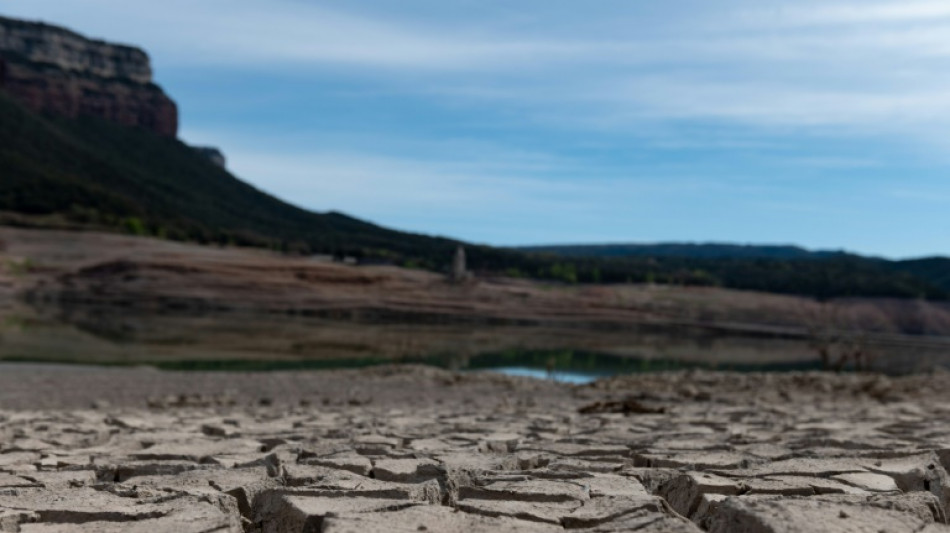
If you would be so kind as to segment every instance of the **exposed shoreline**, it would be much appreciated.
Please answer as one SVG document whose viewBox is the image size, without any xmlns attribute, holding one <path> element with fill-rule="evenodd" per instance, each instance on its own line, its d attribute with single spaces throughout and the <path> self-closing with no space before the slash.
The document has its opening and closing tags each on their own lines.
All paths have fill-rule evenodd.
<svg viewBox="0 0 950 533">
<path fill-rule="evenodd" d="M 515 349 L 566 349 L 628 357 L 692 360 L 716 355 L 683 343 L 720 343 L 743 362 L 759 357 L 785 362 L 817 360 L 822 352 L 830 353 L 829 366 L 857 355 L 883 364 L 862 366 L 898 373 L 923 371 L 950 359 L 950 303 L 884 299 L 846 299 L 820 303 L 807 298 L 712 288 L 636 285 L 555 285 L 521 279 L 488 278 L 455 285 L 438 273 L 392 267 L 362 267 L 246 249 L 213 247 L 103 233 L 0 228 L 0 318 L 54 320 L 107 340 L 118 334 L 126 341 L 162 344 L 160 358 L 131 358 L 132 363 L 206 358 L 173 350 L 179 339 L 211 359 L 305 360 L 364 357 L 367 353 L 384 358 L 424 360 L 428 355 L 460 351 L 464 356 Z M 94 340 L 80 358 L 66 353 L 90 340 L 53 332 L 41 347 L 25 339 L 21 352 L 46 354 L 36 358 L 49 361 L 88 360 L 110 363 L 125 358 L 124 351 Z M 13 345 L 22 340 L 15 332 L 2 331 Z M 758 341 L 773 343 L 768 351 L 754 348 Z M 326 327 L 304 322 L 327 320 Z M 403 322 L 414 325 L 411 333 L 399 324 Z M 281 335 L 272 335 L 269 328 L 279 328 Z"/>
<path fill-rule="evenodd" d="M 795 338 L 812 337 L 819 326 L 832 326 L 889 339 L 898 336 L 920 337 L 950 335 L 950 303 L 873 298 L 839 299 L 832 306 L 803 297 L 712 288 L 620 284 L 610 285 L 561 285 L 514 278 L 493 277 L 457 284 L 438 273 L 388 266 L 355 267 L 325 260 L 287 256 L 254 249 L 213 247 L 104 233 L 21 229 L 0 226 L 0 261 L 0 299 L 17 295 L 41 306 L 109 306 L 141 312 L 241 311 L 332 318 L 365 318 L 450 324 L 541 325 L 612 329 L 630 327 L 694 327 L 725 334 Z"/>
</svg>

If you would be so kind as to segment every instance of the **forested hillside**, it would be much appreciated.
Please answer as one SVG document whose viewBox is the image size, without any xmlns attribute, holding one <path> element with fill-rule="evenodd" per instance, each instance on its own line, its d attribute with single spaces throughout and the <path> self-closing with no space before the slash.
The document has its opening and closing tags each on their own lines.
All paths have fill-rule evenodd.
<svg viewBox="0 0 950 533">
<path fill-rule="evenodd" d="M 760 264 L 770 264 L 775 261 L 791 262 L 804 271 L 800 274 L 808 278 L 817 270 L 826 270 L 831 273 L 842 268 L 854 275 L 861 276 L 876 271 L 905 273 L 933 285 L 943 291 L 950 291 L 950 257 L 936 257 L 895 261 L 863 256 L 842 251 L 817 250 L 813 251 L 791 245 L 742 245 L 723 243 L 681 243 L 629 244 L 574 245 L 555 245 L 522 247 L 517 250 L 533 253 L 550 254 L 571 259 L 605 259 L 676 258 L 686 261 L 697 260 L 715 260 L 734 265 L 749 261 Z M 809 265 L 806 261 L 819 261 L 819 265 Z M 732 272 L 732 267 L 724 267 L 728 271 Z M 831 260 L 831 265 L 821 264 Z M 738 283 L 736 279 L 726 284 Z M 777 267 L 780 272 L 785 268 Z"/>
</svg>

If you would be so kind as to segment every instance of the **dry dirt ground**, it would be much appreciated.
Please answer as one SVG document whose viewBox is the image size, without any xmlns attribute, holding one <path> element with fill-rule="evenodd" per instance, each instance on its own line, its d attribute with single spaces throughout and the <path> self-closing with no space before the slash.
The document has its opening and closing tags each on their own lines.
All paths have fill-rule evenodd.
<svg viewBox="0 0 950 533">
<path fill-rule="evenodd" d="M 143 368 L 108 369 L 5 364 L 0 367 L 0 531 L 285 532 L 491 531 L 792 532 L 945 532 L 950 499 L 950 375 L 938 374 L 892 379 L 876 375 L 676 373 L 619 377 L 581 386 L 484 374 L 457 374 L 425 367 L 384 367 L 355 371 L 275 373 L 172 373 Z"/>
</svg>

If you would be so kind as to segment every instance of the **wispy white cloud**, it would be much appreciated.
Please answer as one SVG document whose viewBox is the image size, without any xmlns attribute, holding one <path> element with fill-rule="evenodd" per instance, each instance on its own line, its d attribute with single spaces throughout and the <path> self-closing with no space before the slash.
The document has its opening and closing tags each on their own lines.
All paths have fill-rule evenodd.
<svg viewBox="0 0 950 533">
<path fill-rule="evenodd" d="M 806 167 L 835 170 L 836 169 L 859 169 L 878 168 L 884 165 L 882 161 L 872 155 L 861 157 L 823 156 L 799 156 L 783 158 L 780 157 L 775 160 L 778 163 L 798 167 Z"/>
<path fill-rule="evenodd" d="M 547 175 L 533 175 L 524 173 L 525 162 L 521 159 L 501 160 L 499 154 L 487 153 L 472 159 L 430 159 L 423 161 L 413 156 L 381 156 L 377 154 L 333 151 L 302 154 L 266 150 L 261 152 L 245 146 L 234 150 L 228 165 L 239 175 L 264 176 L 259 181 L 268 189 L 320 211 L 340 206 L 363 212 L 385 215 L 416 209 L 450 212 L 483 211 L 488 204 L 496 211 L 524 211 L 536 213 L 577 212 L 596 209 L 606 195 L 620 192 L 624 196 L 639 195 L 643 197 L 690 193 L 697 194 L 715 185 L 700 179 L 671 180 L 643 175 L 634 180 L 627 179 L 615 169 L 589 169 L 586 179 L 553 180 Z"/>
<path fill-rule="evenodd" d="M 914 188 L 905 186 L 898 188 L 892 188 L 885 191 L 885 194 L 895 199 L 915 203 L 937 204 L 942 206 L 946 206 L 950 205 L 950 187 L 943 187 L 936 189 L 934 187 L 922 188 L 916 187 Z"/>
<path fill-rule="evenodd" d="M 857 2 L 799 2 L 770 7 L 759 6 L 745 12 L 743 17 L 751 22 L 776 21 L 784 25 L 825 26 L 829 25 L 931 21 L 942 18 L 950 18 L 950 4 L 944 1 L 934 0 L 919 1 L 914 0 L 886 1 L 873 0 Z"/>
<path fill-rule="evenodd" d="M 897 94 L 858 88 L 831 90 L 825 90 L 815 87 L 796 87 L 774 82 L 742 81 L 713 81 L 683 77 L 653 77 L 633 80 L 627 84 L 624 91 L 616 95 L 618 103 L 633 104 L 638 114 L 649 117 L 687 119 L 691 118 L 718 119 L 764 126 L 849 126 L 873 132 L 935 121 L 945 123 L 950 120 L 950 85 Z"/>
<path fill-rule="evenodd" d="M 645 233 L 654 226 L 632 225 L 632 220 L 652 213 L 658 218 L 679 216 L 663 207 L 678 199 L 700 199 L 729 190 L 756 190 L 758 183 L 743 184 L 710 181 L 701 176 L 663 175 L 611 165 L 599 165 L 558 154 L 519 151 L 479 141 L 448 140 L 431 144 L 428 157 L 418 155 L 425 147 L 404 143 L 360 151 L 332 148 L 302 151 L 230 132 L 189 130 L 182 133 L 192 142 L 216 141 L 225 149 L 230 170 L 240 177 L 253 176 L 259 188 L 315 211 L 339 210 L 385 225 L 413 231 L 438 231 L 449 236 L 478 240 L 489 234 L 492 242 L 514 244 L 538 240 L 539 225 L 549 241 L 573 235 L 577 238 L 594 238 L 597 232 L 613 227 L 619 234 L 634 230 Z"/>
<path fill-rule="evenodd" d="M 53 19 L 78 18 L 86 31 L 144 42 L 163 64 L 287 70 L 340 69 L 359 75 L 386 75 L 390 90 L 439 95 L 443 100 L 460 99 L 499 103 L 516 108 L 529 120 L 550 120 L 578 127 L 636 124 L 643 120 L 715 119 L 744 125 L 811 128 L 834 127 L 855 130 L 876 122 L 875 130 L 897 129 L 904 135 L 909 125 L 927 126 L 916 134 L 933 136 L 931 125 L 950 123 L 950 76 L 942 74 L 942 58 L 950 55 L 950 4 L 941 1 L 873 2 L 805 0 L 797 3 L 731 1 L 718 11 L 698 10 L 707 19 L 667 22 L 659 28 L 633 28 L 625 32 L 604 24 L 609 31 L 565 35 L 545 29 L 545 10 L 537 10 L 538 22 L 515 31 L 491 25 L 491 4 L 480 17 L 432 20 L 388 19 L 368 5 L 362 7 L 278 0 L 263 4 L 250 0 L 167 0 L 158 4 L 108 0 L 8 0 L 9 10 L 37 13 Z"/>
<path fill-rule="evenodd" d="M 381 156 L 371 153 L 342 153 L 338 151 L 321 153 L 295 154 L 237 149 L 231 167 L 239 175 L 253 175 L 264 189 L 316 211 L 339 210 L 385 225 L 411 231 L 437 232 L 451 237 L 479 240 L 489 238 L 493 242 L 529 242 L 531 233 L 537 235 L 537 224 L 556 214 L 560 218 L 553 226 L 562 231 L 579 217 L 585 216 L 600 202 L 610 185 L 603 182 L 566 181 L 556 182 L 540 177 L 525 176 L 517 171 L 522 162 L 513 161 L 513 171 L 506 171 L 497 159 L 490 167 L 480 168 L 477 161 L 424 161 L 411 157 Z"/>
<path fill-rule="evenodd" d="M 504 69 L 513 66 L 529 67 L 539 61 L 546 63 L 585 60 L 613 52 L 633 52 L 632 44 L 591 41 L 574 41 L 542 37 L 532 38 L 516 35 L 486 35 L 457 23 L 441 26 L 394 23 L 381 18 L 326 5 L 285 0 L 271 0 L 265 4 L 249 0 L 167 0 L 158 4 L 134 3 L 118 0 L 10 0 L 10 10 L 42 14 L 53 19 L 82 19 L 80 23 L 88 32 L 117 35 L 124 39 L 150 43 L 148 48 L 168 54 L 168 60 L 180 65 L 194 64 L 239 65 L 248 68 L 317 64 L 372 68 L 452 71 Z M 79 15 L 82 10 L 109 14 L 105 20 Z"/>
</svg>

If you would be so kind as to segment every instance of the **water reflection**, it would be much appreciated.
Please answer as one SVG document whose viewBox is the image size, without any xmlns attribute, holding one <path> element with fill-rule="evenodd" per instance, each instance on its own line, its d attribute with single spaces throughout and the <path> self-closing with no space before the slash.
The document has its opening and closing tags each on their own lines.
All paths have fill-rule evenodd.
<svg viewBox="0 0 950 533">
<path fill-rule="evenodd" d="M 566 371 L 550 372 L 551 371 L 525 367 L 499 367 L 486 371 L 500 373 L 506 375 L 520 377 L 525 377 L 537 379 L 545 379 L 563 383 L 576 384 L 586 384 L 610 374 L 596 373 L 586 373 Z"/>
<path fill-rule="evenodd" d="M 695 368 L 730 370 L 795 370 L 819 368 L 817 353 L 805 338 L 763 336 L 731 336 L 699 327 L 645 325 L 625 328 L 600 328 L 525 326 L 478 324 L 418 324 L 332 320 L 276 315 L 236 314 L 129 314 L 117 309 L 86 308 L 58 309 L 19 309 L 0 320 L 0 360 L 109 364 L 145 364 L 176 370 L 241 370 L 312 369 L 354 367 L 397 362 L 417 362 L 457 370 L 497 370 L 515 374 L 580 382 L 612 374 Z M 880 338 L 871 347 L 877 369 L 895 373 L 925 370 L 950 363 L 950 343 L 938 338 Z"/>
</svg>

